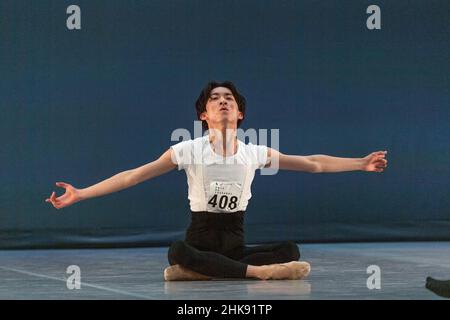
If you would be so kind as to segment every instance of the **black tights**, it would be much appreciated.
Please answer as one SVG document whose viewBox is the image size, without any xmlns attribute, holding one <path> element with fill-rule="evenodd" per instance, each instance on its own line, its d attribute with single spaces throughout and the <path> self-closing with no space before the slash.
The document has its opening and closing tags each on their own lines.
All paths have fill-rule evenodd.
<svg viewBox="0 0 450 320">
<path fill-rule="evenodd" d="M 208 276 L 220 278 L 245 278 L 248 265 L 263 265 L 295 261 L 300 258 L 300 253 L 296 244 L 289 241 L 273 244 L 254 246 L 244 246 L 243 224 L 244 212 L 226 213 L 192 212 L 192 223 L 187 231 L 185 241 L 177 241 L 171 245 L 168 254 L 168 260 L 171 265 L 179 264 L 189 269 Z"/>
</svg>

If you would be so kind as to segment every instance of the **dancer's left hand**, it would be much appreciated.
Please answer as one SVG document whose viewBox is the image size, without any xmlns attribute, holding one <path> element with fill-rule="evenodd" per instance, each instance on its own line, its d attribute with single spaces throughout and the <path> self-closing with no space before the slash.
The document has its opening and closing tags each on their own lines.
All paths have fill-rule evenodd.
<svg viewBox="0 0 450 320">
<path fill-rule="evenodd" d="M 387 166 L 387 162 L 389 162 L 385 159 L 387 152 L 388 151 L 378 151 L 370 154 L 362 159 L 363 161 L 363 165 L 362 170 L 364 171 L 377 172 L 383 172 L 384 170 Z"/>
</svg>

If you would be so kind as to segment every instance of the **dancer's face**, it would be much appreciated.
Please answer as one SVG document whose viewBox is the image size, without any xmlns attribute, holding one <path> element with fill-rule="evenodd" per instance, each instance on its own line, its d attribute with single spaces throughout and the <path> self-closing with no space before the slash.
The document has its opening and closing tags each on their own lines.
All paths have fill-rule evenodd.
<svg viewBox="0 0 450 320">
<path fill-rule="evenodd" d="M 206 111 L 201 114 L 200 119 L 202 120 L 206 120 L 210 129 L 213 128 L 217 128 L 226 125 L 227 128 L 237 128 L 237 124 L 238 120 L 243 119 L 243 114 L 239 110 L 237 103 L 232 93 L 228 88 L 222 87 L 216 87 L 211 91 L 210 96 L 207 102 L 206 107 Z"/>
</svg>

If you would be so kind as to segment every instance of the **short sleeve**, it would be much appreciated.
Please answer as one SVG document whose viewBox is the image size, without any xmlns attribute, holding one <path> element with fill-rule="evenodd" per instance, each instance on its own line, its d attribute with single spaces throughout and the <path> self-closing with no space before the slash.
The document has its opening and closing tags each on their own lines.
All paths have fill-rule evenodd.
<svg viewBox="0 0 450 320">
<path fill-rule="evenodd" d="M 193 150 L 193 140 L 189 140 L 185 141 L 182 141 L 170 147 L 173 151 L 175 158 L 176 163 L 178 167 L 178 170 L 186 169 L 189 164 L 192 164 Z"/>
<path fill-rule="evenodd" d="M 255 164 L 258 169 L 260 169 L 264 168 L 267 163 L 268 157 L 268 147 L 264 145 L 254 145 L 250 143 L 249 146 L 251 146 L 255 159 Z"/>
</svg>

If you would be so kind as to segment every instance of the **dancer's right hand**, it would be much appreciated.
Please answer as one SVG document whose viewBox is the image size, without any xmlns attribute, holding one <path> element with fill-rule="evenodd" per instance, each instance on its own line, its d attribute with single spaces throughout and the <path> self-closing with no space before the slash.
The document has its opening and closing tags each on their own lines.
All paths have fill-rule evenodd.
<svg viewBox="0 0 450 320">
<path fill-rule="evenodd" d="M 58 182 L 57 181 L 56 186 L 60 187 L 65 188 L 65 193 L 61 196 L 56 198 L 56 194 L 53 190 L 53 192 L 49 198 L 44 201 L 49 202 L 57 209 L 63 208 L 71 205 L 77 202 L 82 200 L 80 192 L 80 190 L 75 188 L 71 185 L 63 182 Z"/>
</svg>

